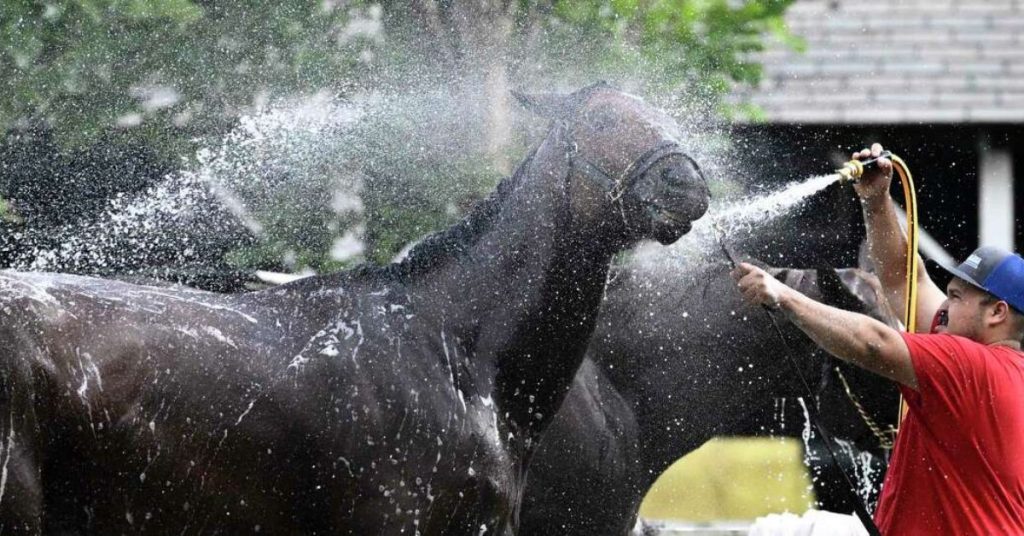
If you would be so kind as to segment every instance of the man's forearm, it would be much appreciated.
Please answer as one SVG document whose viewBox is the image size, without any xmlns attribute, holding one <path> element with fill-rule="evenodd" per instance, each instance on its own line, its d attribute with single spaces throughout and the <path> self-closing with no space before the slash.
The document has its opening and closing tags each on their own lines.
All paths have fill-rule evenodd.
<svg viewBox="0 0 1024 536">
<path fill-rule="evenodd" d="M 869 254 L 876 267 L 875 271 L 883 288 L 884 294 L 894 313 L 901 315 L 905 308 L 905 297 L 907 281 L 906 252 L 906 234 L 899 222 L 893 201 L 887 194 L 874 199 L 862 201 Z M 944 299 L 944 294 L 930 278 L 920 256 L 916 255 L 914 260 L 917 264 L 917 331 L 924 332 L 930 325 L 936 312 Z"/>
<path fill-rule="evenodd" d="M 906 283 L 906 237 L 897 217 L 892 199 L 887 195 L 864 201 L 862 205 L 869 254 L 876 267 L 876 272 L 890 302 L 896 310 L 903 310 L 904 295 Z"/>
<path fill-rule="evenodd" d="M 788 317 L 816 343 L 834 356 L 916 389 L 916 379 L 907 349 L 897 331 L 868 316 L 828 306 L 815 301 L 796 291 L 791 291 L 780 297 L 779 304 Z"/>
</svg>

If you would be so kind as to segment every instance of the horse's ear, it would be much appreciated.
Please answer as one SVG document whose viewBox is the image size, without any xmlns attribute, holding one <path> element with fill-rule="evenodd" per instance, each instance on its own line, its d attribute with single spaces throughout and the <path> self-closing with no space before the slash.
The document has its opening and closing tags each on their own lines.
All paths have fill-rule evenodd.
<svg viewBox="0 0 1024 536">
<path fill-rule="evenodd" d="M 875 305 L 876 298 L 866 285 L 861 285 L 856 273 L 849 270 L 838 270 L 828 267 L 817 268 L 817 280 L 823 303 L 849 311 L 864 312 Z"/>
<path fill-rule="evenodd" d="M 560 119 L 566 116 L 569 106 L 569 97 L 565 95 L 552 93 L 532 94 L 527 94 L 513 90 L 512 94 L 521 105 L 532 112 L 543 117 L 551 119 Z"/>
<path fill-rule="evenodd" d="M 881 285 L 876 275 L 861 268 L 845 268 L 834 270 L 845 288 L 860 302 L 860 308 L 855 310 L 869 315 L 885 323 L 891 327 L 900 328 L 899 318 L 893 311 Z"/>
</svg>

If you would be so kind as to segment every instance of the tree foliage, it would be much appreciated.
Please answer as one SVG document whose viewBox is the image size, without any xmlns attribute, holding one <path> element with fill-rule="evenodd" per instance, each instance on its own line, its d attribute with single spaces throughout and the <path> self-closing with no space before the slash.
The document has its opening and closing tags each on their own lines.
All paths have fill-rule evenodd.
<svg viewBox="0 0 1024 536">
<path fill-rule="evenodd" d="M 51 2 L 15 0 L 0 2 L 0 126 L 10 127 L 29 120 L 43 121 L 69 143 L 87 143 L 114 129 L 136 129 L 152 140 L 181 141 L 211 130 L 219 130 L 239 112 L 272 95 L 344 86 L 353 74 L 366 39 L 348 25 L 361 12 L 327 2 L 247 0 L 212 2 L 185 0 L 58 0 Z"/>
<path fill-rule="evenodd" d="M 316 94 L 371 103 L 366 114 L 342 133 L 297 135 L 295 143 L 264 146 L 250 138 L 249 163 L 220 171 L 251 173 L 249 182 L 230 177 L 219 182 L 260 229 L 255 244 L 237 248 L 225 258 L 236 266 L 333 269 L 364 257 L 384 262 L 409 241 L 454 220 L 473 199 L 492 187 L 522 154 L 534 125 L 512 113 L 507 91 L 513 88 L 578 87 L 604 77 L 646 94 L 699 102 L 706 110 L 718 107 L 733 84 L 756 84 L 761 70 L 753 54 L 772 36 L 800 46 L 786 30 L 781 16 L 793 0 L 483 0 L 471 2 L 440 0 L 367 1 L 323 0 L 54 0 L 48 3 L 13 0 L 0 4 L 0 127 L 12 132 L 44 128 L 67 150 L 96 155 L 124 140 L 149 147 L 163 162 L 152 169 L 176 166 L 197 170 L 196 149 L 227 139 L 245 115 L 259 114 L 284 98 Z M 19 220 L 19 209 L 40 205 L 25 199 L 25 189 L 0 186 L 0 216 L 7 227 L 31 224 Z M 330 254 L 338 239 L 355 231 L 366 245 L 363 255 L 341 261 Z M 62 189 L 71 199 L 109 180 L 101 168 Z M 331 204 L 338 188 L 359 185 L 359 206 L 341 213 Z M 41 164 L 36 168 L 55 184 L 68 182 Z M 163 180 L 143 172 L 133 180 L 143 185 Z M 22 163 L 18 176 L 26 181 L 35 162 Z M 96 210 L 94 202 L 74 216 L 88 218 Z M 57 204 L 74 214 L 75 204 Z"/>
<path fill-rule="evenodd" d="M 662 0 L 656 1 L 618 0 L 598 5 L 564 1 L 555 2 L 556 13 L 574 26 L 589 28 L 596 34 L 586 41 L 597 48 L 596 54 L 627 65 L 639 64 L 650 70 L 650 77 L 661 90 L 676 90 L 683 85 L 700 95 L 721 95 L 730 89 L 732 83 L 755 84 L 760 80 L 761 66 L 750 54 L 763 50 L 765 34 L 770 34 L 795 44 L 784 28 L 782 16 L 792 0 L 771 0 L 739 3 L 726 0 Z"/>
</svg>

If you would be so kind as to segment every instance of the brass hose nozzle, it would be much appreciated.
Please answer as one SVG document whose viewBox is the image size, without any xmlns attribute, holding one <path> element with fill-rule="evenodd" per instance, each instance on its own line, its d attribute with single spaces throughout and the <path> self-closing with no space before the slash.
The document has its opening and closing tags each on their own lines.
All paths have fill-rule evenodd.
<svg viewBox="0 0 1024 536">
<path fill-rule="evenodd" d="M 889 151 L 883 151 L 879 156 L 868 160 L 852 160 L 847 162 L 840 168 L 835 171 L 840 177 L 840 182 L 855 182 L 860 179 L 866 169 L 876 166 L 879 159 L 886 158 L 890 158 L 893 154 Z"/>
</svg>

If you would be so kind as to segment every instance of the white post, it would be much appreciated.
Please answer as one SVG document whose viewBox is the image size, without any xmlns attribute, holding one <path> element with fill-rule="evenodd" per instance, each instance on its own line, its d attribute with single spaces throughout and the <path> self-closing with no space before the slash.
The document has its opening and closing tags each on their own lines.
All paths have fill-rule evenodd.
<svg viewBox="0 0 1024 536">
<path fill-rule="evenodd" d="M 979 146 L 980 150 L 979 175 L 979 245 L 997 246 L 1014 251 L 1014 203 L 1012 154 L 1009 150 L 992 147 L 983 140 Z"/>
</svg>

